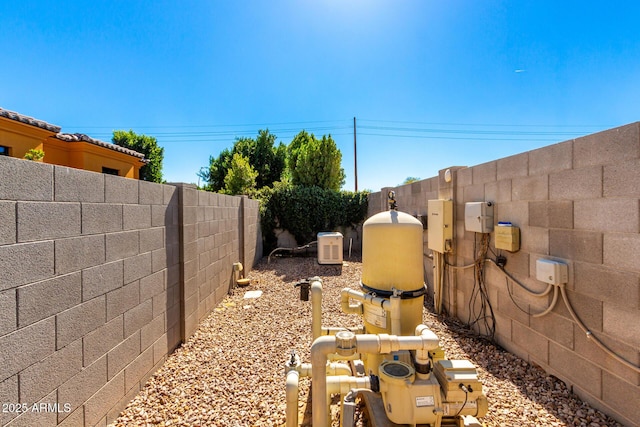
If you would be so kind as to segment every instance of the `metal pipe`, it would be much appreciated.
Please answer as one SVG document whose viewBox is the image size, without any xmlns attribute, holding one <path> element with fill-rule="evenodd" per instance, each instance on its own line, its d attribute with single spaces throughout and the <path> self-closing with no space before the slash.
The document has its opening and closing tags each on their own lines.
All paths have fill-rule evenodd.
<svg viewBox="0 0 640 427">
<path fill-rule="evenodd" d="M 299 389 L 298 385 L 300 373 L 294 369 L 287 372 L 286 381 L 286 427 L 298 427 L 298 397 Z"/>
<path fill-rule="evenodd" d="M 328 355 L 337 351 L 336 336 L 321 336 L 314 341 L 311 347 L 312 371 L 312 420 L 314 426 L 330 426 L 327 392 L 327 379 L 325 371 L 325 367 Z M 428 335 L 412 336 L 401 336 L 382 334 L 378 335 L 364 334 L 355 336 L 356 345 L 354 351 L 359 353 L 380 354 L 388 354 L 395 351 L 406 350 L 431 350 L 439 348 L 439 340 Z"/>
</svg>

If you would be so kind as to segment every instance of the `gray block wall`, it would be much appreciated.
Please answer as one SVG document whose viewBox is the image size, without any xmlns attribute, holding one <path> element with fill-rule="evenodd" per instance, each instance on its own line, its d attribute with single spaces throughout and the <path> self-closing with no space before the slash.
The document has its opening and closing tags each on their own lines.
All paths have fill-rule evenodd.
<svg viewBox="0 0 640 427">
<path fill-rule="evenodd" d="M 516 253 L 502 252 L 507 258 L 506 270 L 534 291 L 544 289 L 544 284 L 536 280 L 536 260 L 543 258 L 564 261 L 569 267 L 568 300 L 581 320 L 593 334 L 617 354 L 636 366 L 640 364 L 640 122 L 628 125 L 471 167 L 450 167 L 454 179 L 448 184 L 444 179 L 445 168 L 436 177 L 370 194 L 369 215 L 385 210 L 388 190 L 395 190 L 399 210 L 418 215 L 427 214 L 427 199 L 454 199 L 454 253 L 448 260 L 459 267 L 471 264 L 474 257 L 474 233 L 466 231 L 464 225 L 464 206 L 466 202 L 489 201 L 494 202 L 494 224 L 508 220 L 521 229 L 521 249 Z M 504 348 L 565 381 L 582 398 L 626 425 L 635 425 L 640 415 L 640 373 L 617 361 L 590 341 L 574 320 L 561 298 L 551 313 L 541 317 L 532 316 L 548 306 L 549 298 L 532 297 L 512 283 L 507 287 L 504 274 L 491 263 L 485 266 L 486 283 L 496 320 L 496 340 Z M 474 285 L 472 269 L 462 270 L 447 269 L 446 289 L 443 297 L 446 311 L 464 321 L 469 319 L 469 301 Z M 431 258 L 425 257 L 426 277 L 431 293 L 433 280 Z M 429 253 L 425 229 L 425 253 Z"/>
<path fill-rule="evenodd" d="M 248 271 L 262 254 L 257 201 L 202 192 L 188 185 L 162 185 L 2 156 L 0 160 L 0 402 L 13 405 L 0 413 L 0 425 L 105 425 L 113 420 L 177 346 L 192 334 L 200 321 L 217 305 L 229 289 L 232 263 L 242 261 Z"/>
</svg>

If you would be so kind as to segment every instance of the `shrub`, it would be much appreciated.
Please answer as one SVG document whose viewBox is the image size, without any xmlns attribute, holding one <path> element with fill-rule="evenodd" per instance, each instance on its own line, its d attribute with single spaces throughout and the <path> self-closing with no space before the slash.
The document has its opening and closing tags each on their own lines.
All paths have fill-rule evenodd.
<svg viewBox="0 0 640 427">
<path fill-rule="evenodd" d="M 292 233 L 299 245 L 316 240 L 316 233 L 323 231 L 332 231 L 339 227 L 355 227 L 366 218 L 368 205 L 368 192 L 357 192 L 339 191 L 311 186 L 293 186 L 281 183 L 273 188 L 265 188 L 255 194 L 261 200 L 261 222 L 264 239 L 265 252 L 275 248 L 277 241 L 274 230 L 278 228 L 285 229 Z"/>
<path fill-rule="evenodd" d="M 45 154 L 43 150 L 37 149 L 29 149 L 26 153 L 24 157 L 24 159 L 36 161 L 40 161 L 44 158 Z"/>
</svg>

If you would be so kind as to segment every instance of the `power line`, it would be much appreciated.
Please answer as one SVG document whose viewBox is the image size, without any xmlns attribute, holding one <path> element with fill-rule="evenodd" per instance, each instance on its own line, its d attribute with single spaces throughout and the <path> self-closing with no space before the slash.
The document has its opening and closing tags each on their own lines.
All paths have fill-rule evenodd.
<svg viewBox="0 0 640 427">
<path fill-rule="evenodd" d="M 495 124 L 445 123 L 360 119 L 358 133 L 363 136 L 372 136 L 386 138 L 397 138 L 488 141 L 555 142 L 565 139 L 578 137 L 594 131 L 583 129 L 588 126 L 566 125 Z M 139 126 L 130 128 L 137 128 L 139 132 L 147 133 L 165 142 L 211 142 L 230 142 L 237 138 L 254 137 L 258 132 L 255 128 L 266 129 L 279 139 L 291 139 L 300 132 L 301 128 L 311 133 L 328 134 L 335 136 L 349 135 L 353 125 L 345 120 L 318 120 L 316 121 L 301 121 L 243 124 Z M 583 127 L 574 131 L 562 130 L 555 131 L 547 130 L 528 130 L 528 128 L 536 127 L 544 129 L 557 128 L 565 129 Z M 112 134 L 105 132 L 96 132 L 95 137 L 99 139 L 110 139 Z M 104 126 L 88 126 L 84 129 L 113 129 L 116 127 Z M 464 127 L 477 127 L 474 129 L 464 129 Z M 153 132 L 154 128 L 161 131 Z M 409 124 L 418 126 L 404 126 Z"/>
<path fill-rule="evenodd" d="M 560 125 L 538 124 L 516 124 L 494 123 L 462 123 L 440 122 L 403 121 L 372 119 L 359 119 L 359 121 L 368 122 L 390 123 L 411 124 L 416 124 L 432 126 L 467 126 L 490 127 L 527 127 L 550 128 L 610 128 L 616 126 L 611 124 L 601 125 Z"/>
</svg>

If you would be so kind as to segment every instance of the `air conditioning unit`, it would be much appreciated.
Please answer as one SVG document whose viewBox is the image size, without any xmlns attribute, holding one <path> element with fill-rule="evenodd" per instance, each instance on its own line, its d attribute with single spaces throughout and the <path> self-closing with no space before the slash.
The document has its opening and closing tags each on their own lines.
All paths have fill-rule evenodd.
<svg viewBox="0 0 640 427">
<path fill-rule="evenodd" d="M 343 237 L 341 233 L 337 232 L 321 232 L 317 234 L 318 262 L 320 264 L 342 264 L 343 260 Z"/>
</svg>

